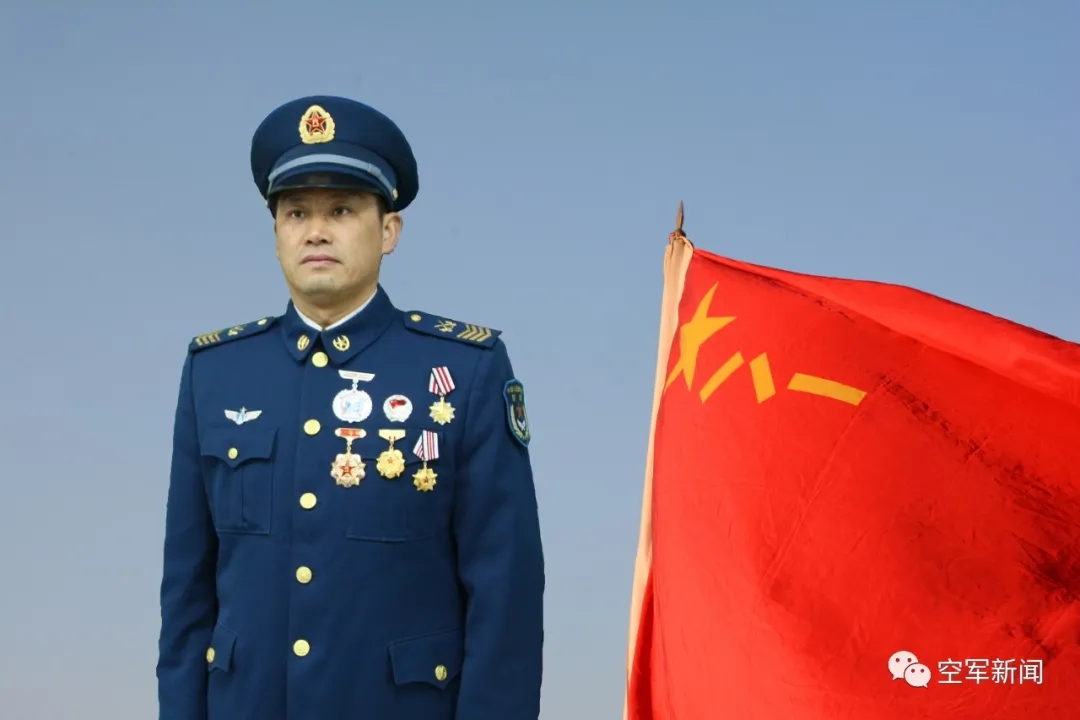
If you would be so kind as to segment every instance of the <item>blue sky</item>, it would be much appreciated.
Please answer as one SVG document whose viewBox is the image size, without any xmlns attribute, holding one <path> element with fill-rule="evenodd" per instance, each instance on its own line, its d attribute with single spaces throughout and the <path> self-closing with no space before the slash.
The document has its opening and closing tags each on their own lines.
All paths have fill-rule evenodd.
<svg viewBox="0 0 1080 720">
<path fill-rule="evenodd" d="M 369 102 L 398 120 L 418 154 L 422 186 L 383 281 L 395 303 L 501 329 L 527 391 L 549 572 L 544 720 L 612 719 L 621 709 L 627 616 L 652 389 L 663 251 L 679 200 L 686 200 L 686 231 L 700 247 L 736 258 L 807 272 L 909 284 L 1073 340 L 1080 340 L 1080 85 L 1079 6 L 1072 2 L 1002 3 L 805 3 L 605 2 L 187 3 L 8 3 L 0 13 L 0 132 L 4 139 L 0 202 L 6 235 L 0 272 L 7 354 L 0 357 L 0 465 L 3 469 L 0 537 L 7 568 L 0 592 L 0 688 L 6 719 L 153 718 L 161 538 L 173 407 L 181 364 L 190 336 L 283 311 L 287 297 L 274 254 L 271 222 L 247 169 L 250 134 L 272 107 L 300 95 L 334 92 Z"/>
</svg>

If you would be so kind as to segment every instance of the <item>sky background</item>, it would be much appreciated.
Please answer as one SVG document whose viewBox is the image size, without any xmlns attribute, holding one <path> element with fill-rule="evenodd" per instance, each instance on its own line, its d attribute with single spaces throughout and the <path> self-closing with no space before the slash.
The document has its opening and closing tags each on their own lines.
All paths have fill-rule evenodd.
<svg viewBox="0 0 1080 720">
<path fill-rule="evenodd" d="M 274 256 L 271 220 L 249 174 L 250 134 L 275 105 L 309 93 L 343 94 L 375 105 L 399 122 L 418 155 L 421 183 L 398 250 L 384 266 L 384 283 L 396 305 L 500 328 L 527 390 L 548 571 L 544 720 L 601 720 L 621 713 L 629 599 L 652 393 L 664 247 L 680 200 L 686 201 L 686 233 L 702 249 L 784 269 L 908 284 L 1072 340 L 1080 340 L 1080 82 L 1080 5 L 1075 2 L 817 2 L 629 2 L 317 2 L 63 3 L 6 2 L 0 12 L 0 228 L 0 299 L 7 339 L 0 360 L 0 554 L 0 714 L 7 720 L 143 720 L 155 716 L 159 575 L 172 420 L 180 367 L 192 335 L 282 312 L 288 297 Z"/>
</svg>

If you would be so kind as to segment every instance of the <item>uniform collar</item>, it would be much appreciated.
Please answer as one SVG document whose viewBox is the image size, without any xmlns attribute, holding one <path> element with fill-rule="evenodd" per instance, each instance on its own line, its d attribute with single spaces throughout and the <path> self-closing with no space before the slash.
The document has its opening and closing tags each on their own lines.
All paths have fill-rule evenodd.
<svg viewBox="0 0 1080 720">
<path fill-rule="evenodd" d="M 300 311 L 294 304 L 293 308 L 301 320 L 317 332 L 328 331 L 333 330 L 344 325 L 361 312 L 371 303 L 377 293 L 377 290 L 370 298 L 354 310 L 336 322 L 324 328 L 320 326 L 313 320 L 309 318 Z"/>
<path fill-rule="evenodd" d="M 331 364 L 344 365 L 384 333 L 398 313 L 380 284 L 371 299 L 349 316 L 321 331 L 314 328 L 312 323 L 301 315 L 291 300 L 288 304 L 286 312 L 282 318 L 282 336 L 289 352 L 298 362 L 302 362 L 316 352 L 326 353 Z"/>
</svg>

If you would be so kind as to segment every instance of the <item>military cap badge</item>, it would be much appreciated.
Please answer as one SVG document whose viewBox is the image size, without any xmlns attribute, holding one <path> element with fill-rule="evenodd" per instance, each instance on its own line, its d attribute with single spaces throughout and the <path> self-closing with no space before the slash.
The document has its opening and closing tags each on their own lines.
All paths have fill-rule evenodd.
<svg viewBox="0 0 1080 720">
<path fill-rule="evenodd" d="M 335 131 L 335 123 L 332 117 L 325 109 L 318 105 L 311 105 L 302 117 L 299 126 L 300 140 L 305 144 L 315 144 L 329 142 L 334 139 Z"/>
</svg>

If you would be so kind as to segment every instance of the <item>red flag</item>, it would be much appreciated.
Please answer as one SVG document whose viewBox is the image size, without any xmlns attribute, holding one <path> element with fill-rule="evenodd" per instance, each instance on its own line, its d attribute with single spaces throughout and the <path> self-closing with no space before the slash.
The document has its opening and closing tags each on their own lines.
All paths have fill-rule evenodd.
<svg viewBox="0 0 1080 720">
<path fill-rule="evenodd" d="M 914 290 L 891 285 L 817 277 L 750 265 L 697 250 L 677 231 L 668 247 L 656 391 L 631 618 L 626 716 L 630 720 L 1025 720 L 1080 717 L 1080 383 L 1080 346 Z"/>
</svg>

